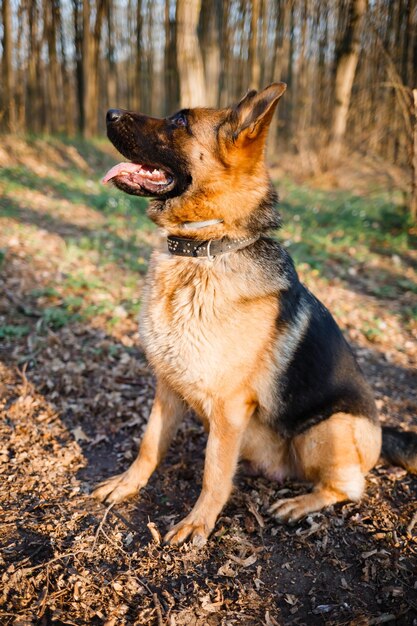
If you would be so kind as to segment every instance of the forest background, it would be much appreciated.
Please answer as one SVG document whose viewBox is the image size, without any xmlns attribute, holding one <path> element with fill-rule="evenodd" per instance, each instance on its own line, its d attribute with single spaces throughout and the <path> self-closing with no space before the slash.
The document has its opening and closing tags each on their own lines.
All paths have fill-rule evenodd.
<svg viewBox="0 0 417 626">
<path fill-rule="evenodd" d="M 409 170 L 409 207 L 415 218 L 417 210 L 415 184 L 417 155 L 416 128 L 417 94 L 413 99 L 413 90 L 417 85 L 417 6 L 415 0 L 343 0 L 331 2 L 316 0 L 71 0 L 2 0 L 0 110 L 0 125 L 3 130 L 72 135 L 79 132 L 86 138 L 103 133 L 105 109 L 115 106 L 163 116 L 183 106 L 225 106 L 239 99 L 250 88 L 258 89 L 275 80 L 284 80 L 288 86 L 270 140 L 270 155 L 276 155 L 278 145 L 302 155 L 307 166 L 314 169 L 332 166 L 344 147 L 374 156 Z"/>
</svg>

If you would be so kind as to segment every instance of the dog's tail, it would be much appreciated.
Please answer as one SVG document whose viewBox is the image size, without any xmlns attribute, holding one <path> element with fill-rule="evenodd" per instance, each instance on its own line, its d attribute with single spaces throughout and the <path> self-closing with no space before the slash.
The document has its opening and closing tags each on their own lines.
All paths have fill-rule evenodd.
<svg viewBox="0 0 417 626">
<path fill-rule="evenodd" d="M 404 468 L 411 473 L 417 474 L 417 433 L 409 431 L 403 431 L 390 427 L 382 427 L 382 450 L 381 455 L 384 460 L 393 465 L 400 466 Z"/>
</svg>

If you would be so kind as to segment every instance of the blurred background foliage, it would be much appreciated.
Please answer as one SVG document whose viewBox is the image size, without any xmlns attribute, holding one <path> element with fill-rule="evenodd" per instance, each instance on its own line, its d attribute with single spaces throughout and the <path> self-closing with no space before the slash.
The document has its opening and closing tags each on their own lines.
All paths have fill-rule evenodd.
<svg viewBox="0 0 417 626">
<path fill-rule="evenodd" d="M 10 132 L 25 131 L 72 136 L 78 132 L 87 138 L 103 133 L 106 108 L 117 106 L 163 117 L 183 106 L 226 106 L 240 98 L 248 88 L 258 89 L 275 80 L 284 80 L 289 85 L 270 135 L 269 156 L 272 161 L 285 149 L 301 156 L 302 167 L 315 171 L 332 169 L 346 151 L 369 155 L 381 163 L 381 168 L 399 167 L 406 176 L 396 183 L 405 190 L 410 214 L 415 219 L 417 211 L 417 0 L 403 0 L 243 0 L 1 0 L 1 34 L 0 129 Z"/>
</svg>

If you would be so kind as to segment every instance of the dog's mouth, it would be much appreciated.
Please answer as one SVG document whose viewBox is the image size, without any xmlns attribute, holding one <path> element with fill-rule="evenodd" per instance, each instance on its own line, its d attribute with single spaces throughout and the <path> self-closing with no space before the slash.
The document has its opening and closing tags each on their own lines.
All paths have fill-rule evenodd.
<svg viewBox="0 0 417 626">
<path fill-rule="evenodd" d="M 111 168 L 105 175 L 101 181 L 105 184 L 111 182 L 116 186 L 128 193 L 135 195 L 158 195 L 166 192 L 172 189 L 175 183 L 174 178 L 171 173 L 161 168 L 150 165 L 141 164 L 130 162 L 122 162 Z"/>
</svg>

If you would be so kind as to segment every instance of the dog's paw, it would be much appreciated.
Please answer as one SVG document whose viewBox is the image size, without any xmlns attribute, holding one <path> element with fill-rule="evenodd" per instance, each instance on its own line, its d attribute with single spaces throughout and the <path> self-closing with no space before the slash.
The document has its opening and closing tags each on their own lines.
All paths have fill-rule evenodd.
<svg viewBox="0 0 417 626">
<path fill-rule="evenodd" d="M 123 473 L 110 478 L 104 481 L 98 485 L 91 495 L 102 502 L 108 504 L 119 503 L 137 494 L 139 490 L 137 483 L 132 480 L 127 471 Z"/>
<path fill-rule="evenodd" d="M 305 516 L 312 511 L 310 498 L 308 493 L 308 495 L 297 496 L 293 498 L 286 498 L 278 500 L 269 508 L 268 512 L 279 521 L 284 523 L 293 524 Z"/>
<path fill-rule="evenodd" d="M 179 545 L 183 543 L 188 539 L 197 547 L 201 547 L 205 544 L 212 529 L 208 525 L 204 520 L 193 519 L 190 514 L 176 525 L 164 536 L 164 543 L 172 545 Z"/>
</svg>

